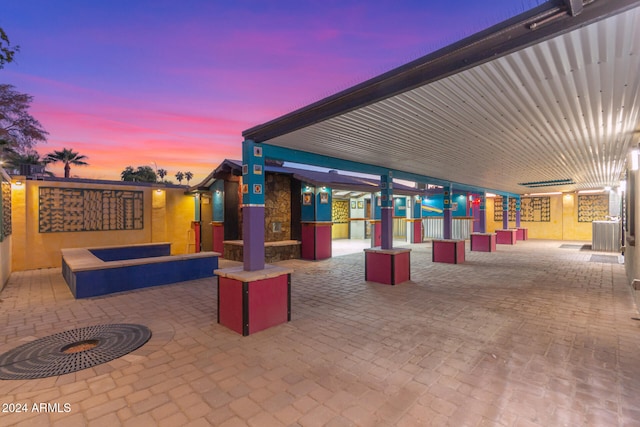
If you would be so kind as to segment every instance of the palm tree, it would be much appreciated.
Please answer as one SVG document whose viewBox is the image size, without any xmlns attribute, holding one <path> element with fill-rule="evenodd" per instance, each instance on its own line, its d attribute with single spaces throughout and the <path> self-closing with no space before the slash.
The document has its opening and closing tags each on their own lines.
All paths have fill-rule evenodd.
<svg viewBox="0 0 640 427">
<path fill-rule="evenodd" d="M 70 174 L 70 165 L 89 165 L 84 161 L 87 157 L 76 152 L 71 149 L 63 148 L 63 151 L 55 151 L 52 153 L 47 154 L 44 160 L 46 163 L 50 163 L 63 162 L 64 164 L 65 178 L 69 178 Z"/>
<path fill-rule="evenodd" d="M 193 177 L 193 173 L 192 173 L 189 171 L 188 171 L 184 173 L 184 178 L 187 180 L 187 184 L 188 186 L 190 181 Z"/>
<path fill-rule="evenodd" d="M 185 175 L 180 171 L 178 171 L 175 175 L 176 178 L 179 182 L 181 185 L 181 181 L 185 178 Z"/>
<path fill-rule="evenodd" d="M 168 173 L 167 170 L 161 168 L 157 170 L 157 174 L 160 178 L 160 180 L 164 180 L 164 177 L 167 176 Z"/>
</svg>

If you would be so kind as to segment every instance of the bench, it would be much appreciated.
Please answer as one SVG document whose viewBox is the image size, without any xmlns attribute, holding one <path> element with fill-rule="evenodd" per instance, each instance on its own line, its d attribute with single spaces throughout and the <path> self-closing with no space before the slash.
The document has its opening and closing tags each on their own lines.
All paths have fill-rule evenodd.
<svg viewBox="0 0 640 427">
<path fill-rule="evenodd" d="M 62 274 L 73 295 L 76 299 L 96 296 L 208 277 L 213 277 L 213 271 L 218 268 L 218 258 L 221 254 L 214 252 L 205 252 L 176 255 L 169 255 L 170 243 L 159 244 L 148 244 L 91 248 L 74 248 L 62 249 Z"/>
</svg>

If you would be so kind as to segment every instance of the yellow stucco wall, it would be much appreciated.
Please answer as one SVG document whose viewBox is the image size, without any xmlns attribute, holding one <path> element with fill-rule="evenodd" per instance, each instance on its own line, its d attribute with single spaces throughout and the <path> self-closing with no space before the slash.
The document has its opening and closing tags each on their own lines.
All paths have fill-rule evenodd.
<svg viewBox="0 0 640 427">
<path fill-rule="evenodd" d="M 18 186 L 14 185 L 12 189 L 12 224 L 13 228 L 12 271 L 16 271 L 61 266 L 61 248 L 123 245 L 165 241 L 172 242 L 172 253 L 185 253 L 187 246 L 185 224 L 190 224 L 194 217 L 193 197 L 185 195 L 183 188 L 163 188 L 160 193 L 148 186 L 102 184 L 98 182 L 84 183 L 69 181 L 47 181 L 29 180 Z M 39 190 L 41 186 L 47 187 L 80 188 L 139 191 L 143 191 L 143 228 L 139 230 L 90 231 L 70 232 L 55 232 L 43 233 L 39 232 Z"/>
<path fill-rule="evenodd" d="M 192 230 L 192 222 L 195 218 L 195 202 L 193 196 L 185 196 L 182 191 L 167 191 L 166 200 L 166 209 L 167 213 L 166 218 L 167 240 L 172 242 L 172 254 L 178 254 L 194 252 L 194 248 L 195 238 L 194 233 L 188 230 Z"/>
<path fill-rule="evenodd" d="M 550 199 L 550 222 L 521 222 L 521 226 L 528 229 L 528 238 L 539 239 L 572 240 L 587 241 L 591 241 L 592 237 L 592 226 L 591 222 L 578 222 L 577 194 L 573 193 L 568 193 L 564 194 L 555 194 L 549 195 Z M 497 229 L 503 229 L 502 221 L 494 221 L 494 198 L 488 198 L 486 204 L 487 232 L 493 232 Z M 509 222 L 509 227 L 515 227 L 515 222 Z"/>
</svg>

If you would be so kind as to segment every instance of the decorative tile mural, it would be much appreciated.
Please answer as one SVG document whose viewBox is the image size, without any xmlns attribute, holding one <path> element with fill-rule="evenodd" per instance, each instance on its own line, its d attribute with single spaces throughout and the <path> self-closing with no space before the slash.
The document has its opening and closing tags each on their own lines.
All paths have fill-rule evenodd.
<svg viewBox="0 0 640 427">
<path fill-rule="evenodd" d="M 142 191 L 61 188 L 57 187 L 39 187 L 39 232 L 43 233 L 54 232 L 127 230 L 136 230 L 143 229 L 144 205 L 144 195 Z"/>
<path fill-rule="evenodd" d="M 334 199 L 332 205 L 332 222 L 337 224 L 342 223 L 349 223 L 349 201 L 343 200 Z"/>
<path fill-rule="evenodd" d="M 521 222 L 550 222 L 551 219 L 550 214 L 550 197 L 521 197 Z M 502 221 L 502 198 L 497 196 L 494 200 L 494 221 L 498 222 Z M 516 198 L 509 198 L 509 221 L 515 221 L 516 203 Z"/>
<path fill-rule="evenodd" d="M 609 215 L 609 196 L 606 194 L 598 194 L 596 195 L 578 195 L 578 222 L 588 222 L 606 220 L 607 215 Z"/>
</svg>

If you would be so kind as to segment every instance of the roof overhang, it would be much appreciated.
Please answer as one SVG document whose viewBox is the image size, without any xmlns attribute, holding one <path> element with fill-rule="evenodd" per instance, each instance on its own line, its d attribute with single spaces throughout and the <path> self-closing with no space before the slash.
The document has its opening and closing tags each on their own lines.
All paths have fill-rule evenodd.
<svg viewBox="0 0 640 427">
<path fill-rule="evenodd" d="M 289 114 L 243 132 L 244 138 L 295 151 L 301 151 L 344 161 L 367 164 L 433 180 L 520 194 L 534 191 L 570 191 L 616 185 L 625 169 L 627 154 L 635 140 L 640 116 L 640 0 L 596 0 L 588 3 L 566 0 L 549 2 L 454 44 Z"/>
</svg>

